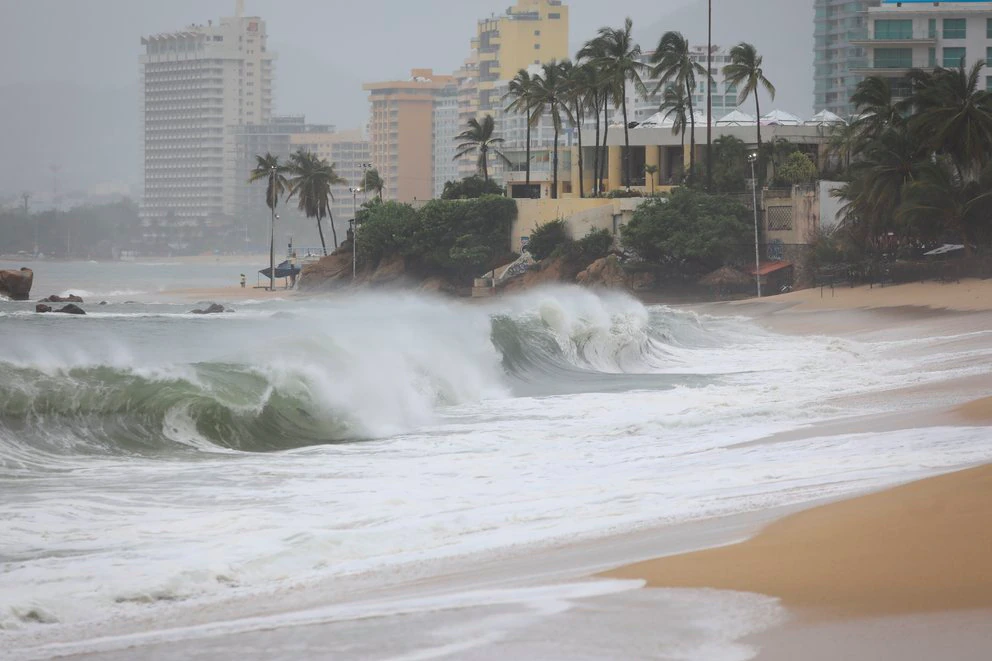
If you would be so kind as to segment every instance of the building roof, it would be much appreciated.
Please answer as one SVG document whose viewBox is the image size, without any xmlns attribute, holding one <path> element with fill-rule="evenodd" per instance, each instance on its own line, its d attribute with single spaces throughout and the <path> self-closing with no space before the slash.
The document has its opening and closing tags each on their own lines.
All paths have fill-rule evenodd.
<svg viewBox="0 0 992 661">
<path fill-rule="evenodd" d="M 775 109 L 760 118 L 762 125 L 770 125 L 797 126 L 802 124 L 803 120 L 797 116 L 782 110 Z"/>
<path fill-rule="evenodd" d="M 779 260 L 777 261 L 771 261 L 761 262 L 757 275 L 764 276 L 788 268 L 793 267 L 792 263 L 788 261 Z M 747 269 L 747 273 L 751 275 L 755 275 L 755 267 L 750 265 Z"/>
<path fill-rule="evenodd" d="M 844 119 L 829 110 L 824 109 L 817 113 L 803 124 L 808 125 L 815 125 L 813 126 L 823 125 L 842 124 L 846 123 Z"/>
<path fill-rule="evenodd" d="M 714 122 L 716 126 L 751 126 L 756 125 L 756 119 L 754 116 L 744 112 L 738 108 Z"/>
</svg>

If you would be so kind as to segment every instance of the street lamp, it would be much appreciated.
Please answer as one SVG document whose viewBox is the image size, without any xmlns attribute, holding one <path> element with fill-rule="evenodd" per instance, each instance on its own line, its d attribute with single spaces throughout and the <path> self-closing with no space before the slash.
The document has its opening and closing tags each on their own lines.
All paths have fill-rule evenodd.
<svg viewBox="0 0 992 661">
<path fill-rule="evenodd" d="M 353 219 L 351 220 L 352 228 L 352 241 L 353 263 L 353 282 L 356 278 L 357 270 L 357 254 L 356 250 L 357 244 L 357 194 L 363 191 L 363 188 L 359 187 L 350 187 L 349 190 L 353 196 Z"/>
<path fill-rule="evenodd" d="M 755 273 L 757 289 L 757 296 L 761 298 L 760 267 L 758 221 L 757 188 L 757 181 L 755 171 L 755 164 L 758 158 L 758 153 L 751 153 L 748 157 L 748 161 L 751 167 L 754 216 L 755 257 Z"/>
</svg>

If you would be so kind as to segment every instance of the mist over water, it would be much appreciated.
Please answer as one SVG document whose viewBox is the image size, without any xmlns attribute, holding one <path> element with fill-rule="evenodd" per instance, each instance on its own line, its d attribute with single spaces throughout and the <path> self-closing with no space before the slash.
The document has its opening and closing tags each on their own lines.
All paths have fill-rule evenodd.
<svg viewBox="0 0 992 661">
<path fill-rule="evenodd" d="M 137 304 L 118 297 L 83 318 L 35 314 L 28 303 L 0 302 L 0 640 L 144 616 L 162 607 L 189 613 L 205 604 L 243 601 L 332 578 L 367 575 L 384 584 L 408 575 L 430 575 L 445 558 L 509 556 L 529 548 L 593 538 L 622 531 L 791 504 L 891 483 L 919 474 L 989 458 L 973 429 L 936 429 L 753 445 L 748 442 L 836 416 L 835 394 L 863 397 L 865 414 L 893 405 L 870 395 L 908 382 L 933 383 L 987 368 L 987 351 L 934 340 L 872 342 L 776 335 L 741 319 L 708 317 L 663 306 L 647 307 L 627 296 L 562 287 L 476 304 L 405 293 L 364 293 L 336 298 L 234 303 L 235 313 L 202 317 L 162 293 L 143 295 Z M 101 291 L 141 284 L 140 267 L 131 265 L 129 282 L 90 283 Z"/>
</svg>

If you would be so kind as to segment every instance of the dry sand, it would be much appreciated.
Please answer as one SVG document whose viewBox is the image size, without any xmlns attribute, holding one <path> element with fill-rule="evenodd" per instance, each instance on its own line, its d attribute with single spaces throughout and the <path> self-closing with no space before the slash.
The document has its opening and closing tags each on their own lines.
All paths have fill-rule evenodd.
<svg viewBox="0 0 992 661">
<path fill-rule="evenodd" d="M 615 578 L 642 578 L 653 587 L 706 587 L 761 593 L 780 597 L 787 606 L 816 609 L 823 615 L 869 615 L 985 608 L 992 608 L 992 466 L 985 466 L 923 480 L 889 490 L 800 512 L 770 525 L 754 537 L 742 543 L 633 564 L 605 574 Z"/>
<path fill-rule="evenodd" d="M 961 311 L 992 311 L 992 280 L 964 279 L 959 282 L 946 283 L 930 282 L 871 287 L 867 286 L 806 289 L 794 292 L 767 297 L 761 300 L 765 302 L 793 306 L 799 310 L 818 310 L 872 308 L 925 307 Z M 753 303 L 755 298 L 728 304 L 732 306 Z"/>
</svg>

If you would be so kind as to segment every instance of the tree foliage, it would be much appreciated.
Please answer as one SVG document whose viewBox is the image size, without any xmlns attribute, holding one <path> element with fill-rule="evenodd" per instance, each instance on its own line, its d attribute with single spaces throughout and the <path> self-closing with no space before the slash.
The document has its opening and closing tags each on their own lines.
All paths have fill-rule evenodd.
<svg viewBox="0 0 992 661">
<path fill-rule="evenodd" d="M 816 165 L 808 155 L 802 152 L 796 151 L 789 155 L 785 163 L 780 166 L 778 170 L 778 174 L 779 178 L 786 182 L 794 185 L 798 184 L 811 183 L 816 179 L 818 172 Z"/>
<path fill-rule="evenodd" d="M 465 200 L 433 200 L 418 210 L 409 205 L 391 202 L 365 204 L 359 216 L 356 250 L 363 265 L 374 266 L 380 259 L 396 256 L 406 257 L 415 268 L 425 274 L 437 274 L 465 278 L 493 268 L 507 256 L 511 226 L 517 212 L 514 200 L 496 196 L 485 196 L 477 199 Z"/>
<path fill-rule="evenodd" d="M 458 181 L 452 181 L 446 182 L 440 198 L 446 200 L 474 199 L 489 195 L 504 195 L 505 191 L 498 183 L 492 180 L 485 180 L 477 175 L 473 175 Z"/>
<path fill-rule="evenodd" d="M 648 200 L 635 211 L 631 220 L 622 230 L 622 245 L 646 261 L 656 263 L 693 263 L 704 269 L 714 269 L 723 265 L 743 262 L 748 254 L 751 231 L 751 212 L 737 201 L 718 195 L 712 195 L 686 188 L 677 188 L 666 198 Z"/>
<path fill-rule="evenodd" d="M 568 243 L 571 239 L 564 219 L 556 219 L 538 226 L 531 232 L 526 249 L 534 259 L 540 261 L 550 256 L 557 250 Z"/>
</svg>

